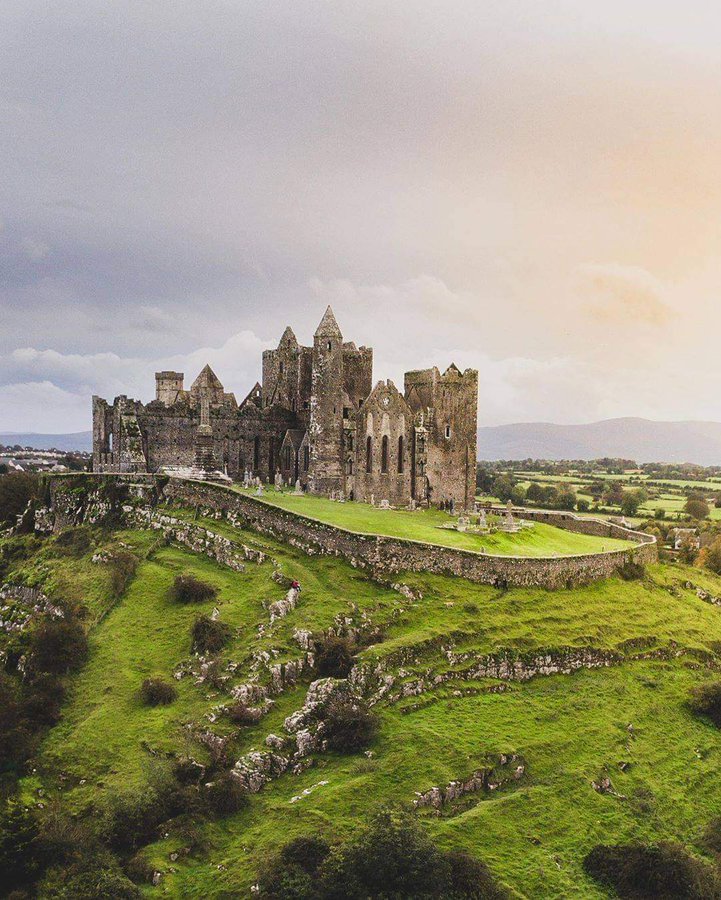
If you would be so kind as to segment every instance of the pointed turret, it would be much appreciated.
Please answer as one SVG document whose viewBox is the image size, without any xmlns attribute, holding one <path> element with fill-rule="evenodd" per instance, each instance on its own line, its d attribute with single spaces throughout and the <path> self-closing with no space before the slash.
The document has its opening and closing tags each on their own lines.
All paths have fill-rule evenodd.
<svg viewBox="0 0 721 900">
<path fill-rule="evenodd" d="M 329 304 L 315 332 L 315 337 L 330 337 L 342 340 L 342 335 L 333 311 Z"/>
</svg>

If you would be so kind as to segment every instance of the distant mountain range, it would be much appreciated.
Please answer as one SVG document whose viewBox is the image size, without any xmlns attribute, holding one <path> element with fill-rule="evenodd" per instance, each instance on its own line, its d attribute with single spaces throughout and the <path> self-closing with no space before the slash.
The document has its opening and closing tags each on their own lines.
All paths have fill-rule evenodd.
<svg viewBox="0 0 721 900">
<path fill-rule="evenodd" d="M 92 431 L 83 431 L 78 433 L 60 434 L 20 433 L 0 433 L 0 444 L 7 446 L 19 445 L 23 447 L 27 446 L 40 450 L 47 450 L 54 449 L 66 451 L 92 452 Z"/>
<path fill-rule="evenodd" d="M 478 456 L 480 460 L 565 459 L 592 459 L 604 457 L 619 457 L 644 462 L 691 463 L 701 465 L 721 465 L 721 423 L 694 421 L 671 422 L 655 421 L 639 418 L 618 418 L 580 425 L 560 425 L 549 423 L 523 423 L 479 428 L 478 437 Z"/>
<path fill-rule="evenodd" d="M 619 418 L 579 425 L 561 425 L 550 423 L 522 423 L 480 428 L 478 434 L 478 457 L 482 460 L 513 459 L 593 459 L 607 456 L 632 459 L 638 462 L 684 462 L 702 465 L 721 465 L 721 422 L 666 422 L 635 418 Z M 90 430 L 68 434 L 0 433 L 0 444 L 30 446 L 41 449 L 92 451 L 92 434 Z"/>
</svg>

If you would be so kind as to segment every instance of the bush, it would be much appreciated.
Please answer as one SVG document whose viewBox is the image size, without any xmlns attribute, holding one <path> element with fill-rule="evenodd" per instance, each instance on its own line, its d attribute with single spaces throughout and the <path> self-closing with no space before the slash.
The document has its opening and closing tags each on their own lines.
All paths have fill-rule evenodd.
<svg viewBox="0 0 721 900">
<path fill-rule="evenodd" d="M 584 868 L 589 875 L 601 883 L 614 888 L 621 898 L 633 898 L 637 900 L 709 900 L 718 896 L 718 878 L 714 870 L 707 864 L 693 857 L 681 846 L 670 843 L 660 843 L 656 845 L 635 844 L 608 846 L 600 845 L 593 848 L 584 860 Z"/>
<path fill-rule="evenodd" d="M 689 705 L 692 711 L 698 715 L 702 715 L 708 717 L 716 727 L 721 727 L 721 681 L 710 681 L 692 688 L 690 692 Z"/>
<path fill-rule="evenodd" d="M 312 837 L 298 837 L 282 848 L 277 858 L 272 859 L 260 876 L 260 881 L 264 896 L 286 900 L 302 900 L 306 898 L 323 896 L 314 889 L 320 868 L 330 853 L 330 846 L 320 838 Z"/>
<path fill-rule="evenodd" d="M 504 900 L 507 896 L 506 892 L 495 884 L 492 874 L 486 865 L 481 861 L 462 851 L 448 851 L 443 855 L 449 871 L 449 888 L 447 896 L 466 900 Z"/>
<path fill-rule="evenodd" d="M 0 671 L 0 750 L 0 772 L 11 770 L 20 765 L 29 755 L 32 745 L 32 731 L 23 710 L 20 685 L 17 680 Z"/>
<path fill-rule="evenodd" d="M 106 866 L 89 864 L 78 869 L 72 869 L 68 871 L 58 870 L 50 883 L 44 886 L 42 896 L 48 900 L 99 900 L 135 900 L 142 897 L 141 892 L 126 875 L 114 866 Z"/>
<path fill-rule="evenodd" d="M 710 821 L 703 833 L 702 842 L 705 847 L 715 854 L 721 856 L 721 817 L 716 817 Z"/>
<path fill-rule="evenodd" d="M 714 542 L 703 551 L 704 563 L 705 567 L 716 574 L 721 574 L 721 538 L 717 538 Z"/>
<path fill-rule="evenodd" d="M 124 865 L 125 874 L 134 884 L 151 884 L 155 870 L 154 867 L 146 857 L 141 852 L 131 857 Z"/>
<path fill-rule="evenodd" d="M 366 900 L 370 898 L 452 898 L 456 900 L 503 900 L 508 895 L 495 885 L 491 875 L 482 863 L 463 853 L 440 851 L 410 815 L 393 810 L 383 810 L 371 817 L 368 824 L 360 828 L 351 840 L 330 850 L 325 842 L 316 838 L 299 838 L 284 847 L 277 856 L 266 865 L 259 879 L 263 896 L 301 900 Z"/>
<path fill-rule="evenodd" d="M 317 648 L 315 658 L 317 672 L 320 677 L 346 678 L 351 671 L 354 661 L 355 645 L 349 638 L 330 635 L 323 639 Z"/>
<path fill-rule="evenodd" d="M 235 813 L 244 807 L 248 801 L 247 791 L 237 778 L 228 773 L 223 773 L 213 781 L 203 786 L 203 799 L 208 812 L 214 816 L 221 817 Z"/>
<path fill-rule="evenodd" d="M 302 836 L 293 840 L 282 848 L 279 855 L 282 862 L 286 865 L 296 865 L 308 874 L 315 874 L 330 853 L 330 845 L 324 840 L 315 836 L 309 837 Z"/>
<path fill-rule="evenodd" d="M 109 558 L 108 563 L 111 575 L 111 588 L 113 595 L 116 599 L 122 596 L 137 569 L 139 562 L 138 558 L 132 553 L 126 550 L 115 550 Z"/>
<path fill-rule="evenodd" d="M 170 590 L 170 599 L 179 603 L 198 603 L 207 601 L 213 599 L 217 596 L 218 590 L 215 586 L 202 581 L 189 574 L 185 574 L 176 577 Z"/>
<path fill-rule="evenodd" d="M 83 556 L 90 548 L 92 543 L 90 531 L 87 527 L 80 526 L 64 530 L 55 538 L 55 546 L 62 549 L 66 554 L 77 558 Z"/>
<path fill-rule="evenodd" d="M 192 629 L 192 650 L 201 653 L 217 653 L 230 641 L 231 630 L 229 625 L 206 615 L 202 615 L 196 619 Z"/>
<path fill-rule="evenodd" d="M 329 749 L 347 753 L 351 753 L 366 749 L 376 736 L 379 726 L 378 717 L 369 710 L 363 702 L 338 699 L 330 701 L 325 711 L 324 720 L 325 729 L 323 733 L 327 740 Z"/>
<path fill-rule="evenodd" d="M 0 870 L 3 888 L 8 891 L 20 888 L 31 884 L 41 871 L 40 850 L 41 839 L 37 823 L 32 813 L 20 806 L 11 803 L 5 810 L 0 822 Z"/>
<path fill-rule="evenodd" d="M 227 713 L 232 722 L 237 725 L 249 726 L 257 724 L 262 717 L 262 713 L 260 709 L 250 707 L 242 701 L 238 701 L 228 708 Z"/>
<path fill-rule="evenodd" d="M 153 773 L 149 783 L 140 791 L 112 796 L 105 812 L 105 824 L 104 831 L 107 842 L 114 850 L 126 853 L 135 853 L 142 847 L 156 839 L 159 826 L 169 819 L 193 808 L 193 791 L 180 786 L 165 769 Z"/>
<path fill-rule="evenodd" d="M 642 564 L 631 561 L 627 561 L 618 571 L 621 578 L 626 581 L 641 580 L 645 574 L 645 568 Z"/>
<path fill-rule="evenodd" d="M 39 490 L 39 478 L 35 474 L 20 472 L 13 472 L 0 477 L 0 524 L 14 526 L 18 517 L 26 508 L 30 500 L 38 496 Z"/>
<path fill-rule="evenodd" d="M 34 631 L 31 638 L 31 666 L 36 671 L 59 675 L 78 670 L 85 663 L 88 653 L 88 644 L 86 635 L 80 623 L 73 619 L 45 619 Z"/>
<path fill-rule="evenodd" d="M 691 518 L 699 520 L 706 519 L 709 515 L 710 512 L 708 504 L 704 499 L 697 497 L 691 497 L 685 502 L 684 510 Z"/>
<path fill-rule="evenodd" d="M 57 676 L 46 674 L 40 674 L 25 683 L 23 694 L 23 711 L 24 715 L 32 726 L 52 726 L 59 720 L 61 707 L 65 694 L 65 690 L 61 679 Z"/>
<path fill-rule="evenodd" d="M 151 677 L 145 679 L 142 683 L 140 691 L 143 702 L 147 705 L 152 706 L 165 705 L 169 704 L 175 700 L 177 696 L 177 691 L 175 686 L 159 677 Z"/>
</svg>

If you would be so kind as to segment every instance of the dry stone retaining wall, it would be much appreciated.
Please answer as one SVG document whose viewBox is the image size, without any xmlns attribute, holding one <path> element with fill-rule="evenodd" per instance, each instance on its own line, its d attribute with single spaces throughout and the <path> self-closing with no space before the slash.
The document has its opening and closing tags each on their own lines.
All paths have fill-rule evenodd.
<svg viewBox="0 0 721 900">
<path fill-rule="evenodd" d="M 610 576 L 629 563 L 652 564 L 658 560 L 655 537 L 596 520 L 583 519 L 567 514 L 540 513 L 546 520 L 560 528 L 612 537 L 621 537 L 635 542 L 636 546 L 626 549 L 591 554 L 553 557 L 526 557 L 496 556 L 409 540 L 352 532 L 281 508 L 221 485 L 178 479 L 159 479 L 152 476 L 133 476 L 124 480 L 136 492 L 136 507 L 146 505 L 150 496 L 196 510 L 204 514 L 224 518 L 238 528 L 247 527 L 291 545 L 310 555 L 336 555 L 347 559 L 353 566 L 365 569 L 379 577 L 411 571 L 462 577 L 474 582 L 502 587 L 532 586 L 552 589 L 596 581 Z M 65 480 L 77 484 L 99 482 L 91 476 L 68 476 Z M 100 496 L 93 498 L 90 508 L 103 509 L 101 489 Z M 144 490 L 138 490 L 137 482 L 142 482 Z M 64 521 L 74 517 L 61 514 Z M 53 484 L 61 481 L 61 476 L 53 479 Z M 53 497 L 58 493 L 51 489 Z"/>
<path fill-rule="evenodd" d="M 309 554 L 334 554 L 348 559 L 352 565 L 381 574 L 394 574 L 410 571 L 459 576 L 475 582 L 503 586 L 538 586 L 552 588 L 595 581 L 608 577 L 628 563 L 652 564 L 657 561 L 656 543 L 652 536 L 595 521 L 562 516 L 552 522 L 563 529 L 573 524 L 573 530 L 597 528 L 600 536 L 622 537 L 637 543 L 633 548 L 593 554 L 546 558 L 495 556 L 408 540 L 351 532 L 295 513 L 217 485 L 172 479 L 164 490 L 165 497 L 174 502 L 232 515 L 235 521 L 295 546 Z"/>
</svg>

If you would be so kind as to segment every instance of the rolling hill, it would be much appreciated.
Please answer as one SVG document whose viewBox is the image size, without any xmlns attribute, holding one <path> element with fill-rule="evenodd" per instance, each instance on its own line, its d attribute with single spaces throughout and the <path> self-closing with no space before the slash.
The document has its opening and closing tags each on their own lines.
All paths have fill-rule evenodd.
<svg viewBox="0 0 721 900">
<path fill-rule="evenodd" d="M 694 421 L 671 422 L 655 421 L 639 418 L 619 418 L 578 425 L 562 425 L 550 423 L 521 423 L 479 428 L 478 436 L 478 458 L 482 460 L 513 459 L 591 459 L 609 456 L 632 459 L 640 463 L 646 462 L 691 463 L 708 466 L 721 464 L 721 423 Z"/>
</svg>

